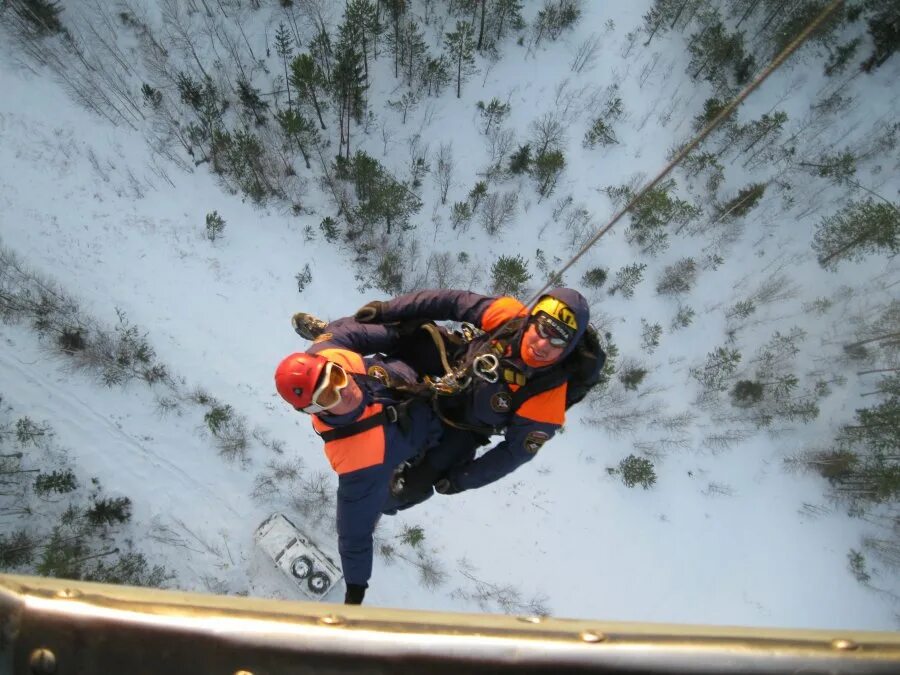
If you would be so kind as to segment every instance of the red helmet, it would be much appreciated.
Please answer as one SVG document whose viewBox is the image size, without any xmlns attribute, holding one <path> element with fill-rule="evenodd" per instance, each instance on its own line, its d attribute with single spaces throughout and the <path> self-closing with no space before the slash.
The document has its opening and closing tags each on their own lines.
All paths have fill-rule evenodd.
<svg viewBox="0 0 900 675">
<path fill-rule="evenodd" d="M 296 409 L 301 410 L 311 405 L 314 392 L 322 372 L 330 361 L 319 355 L 300 352 L 290 355 L 281 361 L 275 372 L 275 381 L 277 390 L 281 397 Z"/>
</svg>

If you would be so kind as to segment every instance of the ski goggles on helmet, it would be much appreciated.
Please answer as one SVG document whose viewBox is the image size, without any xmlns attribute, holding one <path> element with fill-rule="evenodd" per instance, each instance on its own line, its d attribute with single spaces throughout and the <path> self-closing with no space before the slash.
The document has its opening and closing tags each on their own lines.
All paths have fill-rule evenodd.
<svg viewBox="0 0 900 675">
<path fill-rule="evenodd" d="M 328 410 L 338 405 L 341 401 L 341 392 L 349 383 L 349 377 L 342 367 L 332 362 L 328 362 L 323 369 L 319 382 L 314 391 L 311 399 L 311 403 L 300 410 L 309 414 L 314 414 Z"/>
<path fill-rule="evenodd" d="M 574 330 L 565 324 L 543 311 L 539 311 L 533 315 L 533 320 L 537 334 L 542 338 L 547 340 L 553 347 L 564 347 L 568 345 L 574 335 Z"/>
</svg>

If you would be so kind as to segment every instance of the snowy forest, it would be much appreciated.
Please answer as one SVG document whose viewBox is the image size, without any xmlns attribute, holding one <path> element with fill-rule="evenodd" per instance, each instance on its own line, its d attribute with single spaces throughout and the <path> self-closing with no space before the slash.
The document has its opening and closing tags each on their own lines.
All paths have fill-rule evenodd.
<svg viewBox="0 0 900 675">
<path fill-rule="evenodd" d="M 600 384 L 568 414 L 566 428 L 532 463 L 487 489 L 432 500 L 379 526 L 372 603 L 403 607 L 662 621 L 896 629 L 900 622 L 900 56 L 900 0 L 644 0 L 628 3 L 561 0 L 3 0 L 0 9 L 0 210 L 0 457 L 0 571 L 224 593 L 295 597 L 253 549 L 252 529 L 271 511 L 290 513 L 333 549 L 335 481 L 310 426 L 275 397 L 270 375 L 282 356 L 302 348 L 288 321 L 300 309 L 334 320 L 367 302 L 423 288 L 460 288 L 527 299 L 551 282 L 583 292 L 609 357 Z M 796 48 L 732 114 L 719 115 L 787 49 Z M 715 129 L 684 156 L 682 151 L 714 121 Z M 539 571 L 570 567 L 572 581 Z M 627 206 L 614 228 L 594 236 Z"/>
</svg>

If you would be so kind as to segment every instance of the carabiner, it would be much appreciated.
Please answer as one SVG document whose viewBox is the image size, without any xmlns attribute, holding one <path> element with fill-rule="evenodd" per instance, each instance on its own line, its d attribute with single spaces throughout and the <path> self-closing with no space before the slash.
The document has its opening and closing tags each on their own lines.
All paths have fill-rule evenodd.
<svg viewBox="0 0 900 675">
<path fill-rule="evenodd" d="M 480 378 L 490 383 L 496 383 L 499 378 L 499 358 L 494 354 L 489 353 L 479 355 L 474 359 L 472 369 L 474 374 Z"/>
</svg>

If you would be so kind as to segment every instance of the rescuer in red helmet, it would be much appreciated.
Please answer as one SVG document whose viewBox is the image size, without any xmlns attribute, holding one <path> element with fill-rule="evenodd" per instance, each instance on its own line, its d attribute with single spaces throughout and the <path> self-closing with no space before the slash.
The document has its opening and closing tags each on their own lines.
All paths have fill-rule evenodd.
<svg viewBox="0 0 900 675">
<path fill-rule="evenodd" d="M 325 454 L 338 476 L 337 507 L 338 546 L 347 589 L 344 603 L 357 605 L 362 602 L 372 570 L 374 529 L 382 513 L 390 514 L 419 502 L 431 495 L 420 494 L 413 499 L 393 497 L 390 488 L 392 475 L 399 467 L 420 461 L 426 450 L 439 442 L 442 431 L 440 422 L 424 399 L 406 397 L 387 386 L 392 381 L 415 381 L 415 373 L 402 362 L 377 356 L 364 358 L 353 349 L 363 337 L 368 351 L 378 351 L 397 339 L 396 329 L 384 326 L 364 326 L 349 318 L 333 322 L 308 351 L 291 354 L 282 360 L 275 372 L 276 389 L 283 399 L 298 411 L 310 414 L 314 430 L 325 442 Z"/>
</svg>

